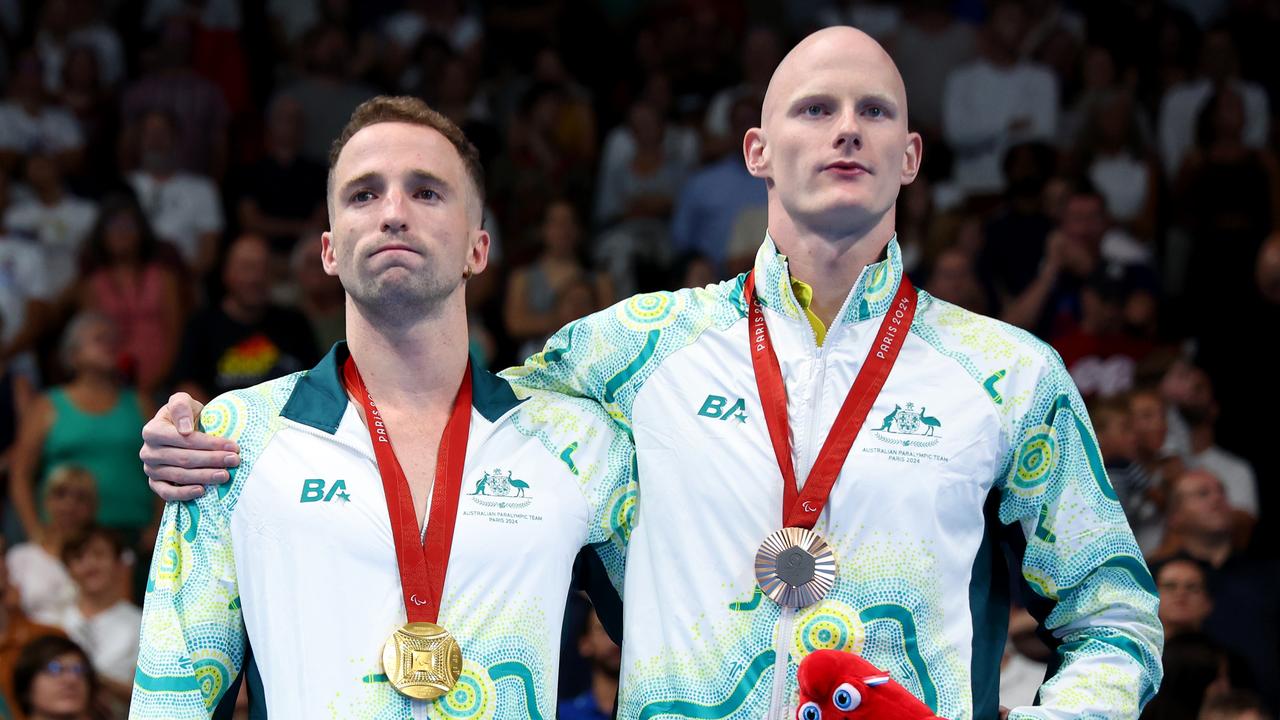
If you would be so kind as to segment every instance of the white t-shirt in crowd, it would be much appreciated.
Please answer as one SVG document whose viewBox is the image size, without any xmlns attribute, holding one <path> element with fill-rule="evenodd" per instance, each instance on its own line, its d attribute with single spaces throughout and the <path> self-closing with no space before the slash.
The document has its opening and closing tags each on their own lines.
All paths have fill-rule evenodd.
<svg viewBox="0 0 1280 720">
<path fill-rule="evenodd" d="M 44 258 L 36 243 L 21 239 L 0 236 L 0 342 L 7 343 L 19 332 L 26 318 L 27 303 L 32 300 L 47 300 L 50 294 Z"/>
<path fill-rule="evenodd" d="M 1213 84 L 1207 79 L 1199 79 L 1176 85 L 1168 90 L 1161 101 L 1158 118 L 1158 134 L 1162 159 L 1168 177 L 1176 177 L 1188 151 L 1196 144 L 1196 127 L 1199 114 L 1213 93 Z M 1243 142 L 1247 147 L 1261 148 L 1266 145 L 1269 128 L 1269 105 L 1266 93 L 1258 84 L 1247 81 L 1233 81 L 1229 85 L 1242 96 L 1244 112 Z"/>
<path fill-rule="evenodd" d="M 63 108 L 55 106 L 46 106 L 36 115 L 30 115 L 17 102 L 7 101 L 0 104 L 0 149 L 14 151 L 25 154 L 41 151 L 54 153 L 81 148 L 84 143 L 82 132 L 73 115 Z"/>
<path fill-rule="evenodd" d="M 1058 108 L 1057 81 L 1051 72 L 1041 65 L 1023 62 L 1007 67 L 998 67 L 983 58 L 955 69 L 948 77 L 944 97 L 943 120 L 944 136 L 956 153 L 952 180 L 968 195 L 1000 192 L 1006 185 L 1001 164 L 1006 150 L 1014 144 L 1036 140 L 1050 141 L 1055 137 Z M 1018 118 L 1029 120 L 1028 126 L 1014 133 L 1009 126 Z"/>
<path fill-rule="evenodd" d="M 1146 163 L 1127 154 L 1119 154 L 1110 156 L 1101 156 L 1094 160 L 1088 170 L 1089 179 L 1104 197 L 1108 212 L 1115 221 L 1128 222 L 1138 217 L 1144 208 L 1149 186 L 1149 169 Z"/>
<path fill-rule="evenodd" d="M 122 683 L 132 683 L 137 665 L 142 611 L 137 606 L 123 599 L 111 607 L 87 619 L 74 602 L 64 612 L 56 624 L 64 629 L 70 638 L 85 649 L 96 672 L 111 680 Z"/>
<path fill-rule="evenodd" d="M 91 233 L 98 214 L 98 207 L 94 202 L 71 195 L 65 195 L 55 205 L 46 205 L 34 198 L 14 205 L 5 213 L 4 222 L 9 233 L 35 240 L 43 253 L 47 272 L 49 291 L 57 295 L 75 279 L 81 249 Z"/>
<path fill-rule="evenodd" d="M 129 180 L 156 234 L 176 247 L 185 261 L 191 264 L 198 259 L 200 238 L 203 234 L 220 232 L 225 225 L 218 189 L 208 177 L 179 171 L 162 182 L 149 174 L 137 172 L 129 175 Z"/>
<path fill-rule="evenodd" d="M 57 624 L 69 606 L 74 605 L 77 590 L 62 561 L 36 543 L 26 542 L 14 546 L 5 554 L 11 582 L 19 589 L 21 607 L 24 613 L 35 621 L 48 624 Z"/>
</svg>

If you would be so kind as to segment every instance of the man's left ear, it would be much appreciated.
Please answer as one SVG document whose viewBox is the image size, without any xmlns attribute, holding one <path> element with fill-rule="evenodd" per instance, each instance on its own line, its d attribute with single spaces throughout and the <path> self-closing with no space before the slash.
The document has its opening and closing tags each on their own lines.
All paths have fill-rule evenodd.
<svg viewBox="0 0 1280 720">
<path fill-rule="evenodd" d="M 906 185 L 914 181 L 920 170 L 923 152 L 923 145 L 921 137 L 918 133 L 913 132 L 908 134 L 906 147 L 903 154 L 901 177 L 901 184 Z"/>
<path fill-rule="evenodd" d="M 484 271 L 487 265 L 491 241 L 489 233 L 484 228 L 479 228 L 471 232 L 471 247 L 464 270 L 463 277 L 467 279 Z"/>
</svg>

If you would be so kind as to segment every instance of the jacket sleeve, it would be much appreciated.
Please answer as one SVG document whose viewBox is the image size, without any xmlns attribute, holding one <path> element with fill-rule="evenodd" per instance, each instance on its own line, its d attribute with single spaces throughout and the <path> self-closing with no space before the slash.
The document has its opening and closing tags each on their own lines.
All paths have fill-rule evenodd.
<svg viewBox="0 0 1280 720">
<path fill-rule="evenodd" d="M 1104 469 L 1095 435 L 1078 391 L 1056 354 L 1050 359 L 1037 384 L 1027 411 L 1017 422 L 1004 463 L 999 513 L 1002 524 L 1019 524 L 1020 547 L 1013 548 L 1025 586 L 1028 607 L 1056 654 L 1035 706 L 1013 708 L 1011 719 L 1135 718 L 1160 686 L 1163 638 L 1155 586 Z"/>
<path fill-rule="evenodd" d="M 131 704 L 130 718 L 209 718 L 240 672 L 244 660 L 246 640 L 234 560 L 227 495 L 243 481 L 238 468 L 232 468 L 230 482 L 209 490 L 199 499 L 183 503 L 168 503 L 163 513 L 146 588 L 139 653 Z M 236 422 L 209 423 L 209 418 L 235 417 L 226 411 L 227 400 L 219 397 L 204 412 L 202 420 L 209 433 L 237 439 L 239 432 Z"/>
</svg>

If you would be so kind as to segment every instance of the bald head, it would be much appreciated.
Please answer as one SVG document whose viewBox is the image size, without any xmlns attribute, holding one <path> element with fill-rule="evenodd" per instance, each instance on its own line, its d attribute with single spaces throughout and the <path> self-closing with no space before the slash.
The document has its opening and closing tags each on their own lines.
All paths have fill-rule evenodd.
<svg viewBox="0 0 1280 720">
<path fill-rule="evenodd" d="M 812 33 L 795 46 L 783 59 L 774 72 L 767 89 L 762 110 L 763 127 L 767 128 L 773 115 L 799 93 L 803 94 L 806 86 L 815 73 L 828 70 L 865 75 L 868 80 L 879 86 L 897 106 L 905 120 L 907 105 L 905 85 L 894 61 L 879 43 L 861 30 L 846 26 L 833 26 Z"/>
<path fill-rule="evenodd" d="M 918 135 L 908 130 L 906 92 L 900 73 L 886 51 L 870 36 L 852 27 L 830 27 L 809 35 L 787 54 L 773 74 L 763 102 L 761 124 L 744 136 L 744 157 L 749 172 L 765 180 L 769 195 L 769 229 L 774 240 L 786 242 L 786 237 L 807 234 L 831 238 L 859 238 L 874 232 L 878 242 L 887 243 L 894 231 L 894 208 L 900 188 L 913 181 L 920 167 L 923 146 Z"/>
</svg>

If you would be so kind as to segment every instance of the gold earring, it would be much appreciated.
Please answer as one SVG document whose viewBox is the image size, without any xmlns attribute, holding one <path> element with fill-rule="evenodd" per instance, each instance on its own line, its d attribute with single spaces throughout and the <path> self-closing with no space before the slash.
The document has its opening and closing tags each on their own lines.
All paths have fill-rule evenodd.
<svg viewBox="0 0 1280 720">
<path fill-rule="evenodd" d="M 473 271 L 469 268 L 465 268 L 463 274 L 463 279 L 468 280 L 472 277 Z"/>
</svg>

